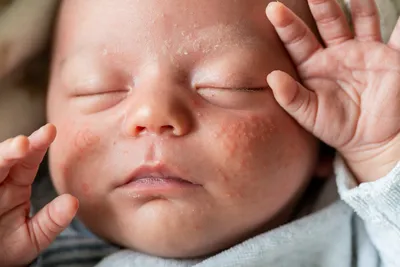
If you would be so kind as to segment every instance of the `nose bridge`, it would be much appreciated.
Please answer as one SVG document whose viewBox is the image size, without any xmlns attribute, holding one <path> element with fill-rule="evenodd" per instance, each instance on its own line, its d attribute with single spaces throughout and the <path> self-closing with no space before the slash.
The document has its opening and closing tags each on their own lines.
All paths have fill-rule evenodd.
<svg viewBox="0 0 400 267">
<path fill-rule="evenodd" d="M 137 83 L 133 89 L 132 98 L 132 103 L 129 105 L 125 121 L 125 128 L 128 135 L 138 137 L 136 136 L 148 134 L 181 136 L 187 134 L 190 130 L 193 123 L 193 117 L 185 93 L 185 88 L 176 81 L 171 74 L 161 72 L 158 70 L 149 73 Z"/>
</svg>

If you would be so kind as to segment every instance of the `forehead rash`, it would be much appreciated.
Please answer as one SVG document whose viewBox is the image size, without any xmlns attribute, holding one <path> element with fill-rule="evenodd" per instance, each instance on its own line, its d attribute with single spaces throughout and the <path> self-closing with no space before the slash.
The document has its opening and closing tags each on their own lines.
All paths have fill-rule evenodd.
<svg viewBox="0 0 400 267">
<path fill-rule="evenodd" d="M 205 55 L 218 51 L 223 51 L 228 48 L 232 49 L 237 48 L 241 49 L 246 48 L 250 49 L 259 46 L 270 46 L 269 42 L 266 42 L 243 25 L 239 23 L 233 24 L 219 24 L 200 29 L 195 29 L 189 32 L 185 31 L 181 32 L 182 40 L 177 50 L 177 55 L 186 55 L 190 52 L 197 53 L 201 53 Z"/>
<path fill-rule="evenodd" d="M 70 6 L 74 6 L 73 10 L 78 9 L 81 18 L 91 9 L 90 17 L 86 14 L 87 20 L 97 14 L 110 17 L 110 20 L 99 21 L 96 28 L 102 28 L 103 23 L 111 23 L 104 26 L 104 32 L 111 28 L 124 26 L 121 30 L 112 32 L 92 35 L 99 39 L 84 49 L 92 50 L 96 46 L 103 45 L 98 49 L 106 49 L 117 52 L 113 55 L 126 59 L 133 55 L 131 51 L 135 51 L 144 56 L 150 56 L 155 60 L 162 56 L 170 56 L 172 61 L 177 65 L 176 56 L 184 56 L 194 52 L 200 52 L 204 54 L 221 51 L 229 47 L 244 47 L 255 50 L 257 45 L 268 45 L 273 37 L 273 29 L 265 15 L 265 8 L 270 0 L 253 0 L 249 6 L 249 0 L 225 1 L 206 1 L 202 3 L 195 1 L 179 1 L 175 2 L 150 0 L 145 2 L 134 0 L 127 0 L 122 3 L 121 7 L 109 6 L 109 1 L 73 1 Z M 287 0 L 282 1 L 308 22 L 312 21 L 306 0 Z M 76 27 L 88 30 L 94 27 L 84 21 L 83 24 L 76 23 Z M 187 15 L 177 16 L 178 10 Z M 80 20 L 75 17 L 72 21 Z M 73 39 L 80 39 L 78 35 Z M 118 39 L 126 41 L 120 43 Z M 162 42 L 156 42 L 159 38 Z M 73 12 L 66 12 L 72 15 Z"/>
</svg>

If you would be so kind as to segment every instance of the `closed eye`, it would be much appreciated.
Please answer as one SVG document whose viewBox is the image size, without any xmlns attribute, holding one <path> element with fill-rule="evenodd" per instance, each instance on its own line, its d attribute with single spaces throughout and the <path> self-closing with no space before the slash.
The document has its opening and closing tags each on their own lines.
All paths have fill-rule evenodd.
<svg viewBox="0 0 400 267">
<path fill-rule="evenodd" d="M 85 113 L 94 113 L 104 111 L 109 109 L 117 105 L 123 101 L 128 95 L 129 91 L 125 90 L 113 90 L 111 91 L 94 92 L 82 93 L 78 93 L 74 94 L 72 98 L 77 106 L 79 110 Z"/>
<path fill-rule="evenodd" d="M 218 88 L 212 87 L 210 88 L 198 88 L 197 90 L 198 94 L 204 98 L 208 102 L 212 104 L 223 108 L 240 109 L 244 109 L 253 108 L 262 105 L 266 95 L 265 93 L 269 91 L 267 87 L 248 87 L 226 88 Z"/>
<path fill-rule="evenodd" d="M 113 94 L 125 94 L 129 92 L 130 91 L 125 89 L 122 89 L 118 90 L 111 90 L 107 91 L 106 89 L 105 91 L 97 90 L 99 91 L 89 92 L 94 90 L 88 90 L 88 92 L 77 92 L 72 94 L 72 97 L 84 97 L 99 96 Z"/>
</svg>

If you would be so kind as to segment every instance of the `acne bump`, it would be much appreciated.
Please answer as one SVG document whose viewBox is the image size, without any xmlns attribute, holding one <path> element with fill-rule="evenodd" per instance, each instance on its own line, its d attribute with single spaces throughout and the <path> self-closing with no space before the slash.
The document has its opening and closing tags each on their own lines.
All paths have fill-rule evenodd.
<svg viewBox="0 0 400 267">
<path fill-rule="evenodd" d="M 83 183 L 82 186 L 82 191 L 86 196 L 90 195 L 91 189 L 89 184 L 87 183 Z"/>
<path fill-rule="evenodd" d="M 219 131 L 213 133 L 213 137 L 221 137 L 222 143 L 224 149 L 227 153 L 227 161 L 239 156 L 240 160 L 237 166 L 241 171 L 250 168 L 250 163 L 254 155 L 252 153 L 256 147 L 265 146 L 263 145 L 270 140 L 272 135 L 276 132 L 276 128 L 272 122 L 260 116 L 251 115 L 241 120 L 238 120 L 234 122 L 226 122 L 222 125 L 220 127 Z"/>
</svg>

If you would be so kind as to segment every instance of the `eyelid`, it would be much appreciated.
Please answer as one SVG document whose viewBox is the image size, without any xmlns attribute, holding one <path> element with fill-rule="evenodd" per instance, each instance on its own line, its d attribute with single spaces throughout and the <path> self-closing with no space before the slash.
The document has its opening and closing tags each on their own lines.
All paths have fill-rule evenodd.
<svg viewBox="0 0 400 267">
<path fill-rule="evenodd" d="M 208 89 L 223 90 L 231 90 L 236 91 L 249 92 L 262 91 L 267 89 L 268 87 L 269 86 L 264 86 L 256 87 L 252 86 L 246 87 L 247 86 L 233 87 L 227 87 L 209 86 L 200 86 L 196 87 L 196 90 Z"/>
<path fill-rule="evenodd" d="M 86 97 L 102 95 L 111 94 L 123 93 L 127 93 L 131 90 L 128 89 L 124 89 L 108 90 L 95 89 L 97 90 L 91 89 L 87 90 L 87 92 L 79 92 L 82 91 L 86 91 L 84 90 L 78 89 L 80 90 L 75 90 L 75 93 L 72 94 L 72 96 L 77 97 Z"/>
</svg>

